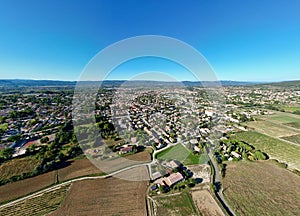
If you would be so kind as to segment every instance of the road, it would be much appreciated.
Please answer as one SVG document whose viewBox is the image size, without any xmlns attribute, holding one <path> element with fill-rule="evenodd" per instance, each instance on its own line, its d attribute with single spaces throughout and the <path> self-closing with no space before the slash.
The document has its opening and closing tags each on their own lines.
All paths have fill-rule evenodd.
<svg viewBox="0 0 300 216">
<path fill-rule="evenodd" d="M 102 179 L 107 178 L 134 168 L 144 166 L 148 166 L 148 169 L 151 170 L 150 167 L 152 164 L 156 163 L 155 156 L 158 153 L 164 150 L 177 144 L 179 143 L 171 143 L 173 144 L 168 144 L 165 148 L 158 150 L 154 151 L 152 160 L 153 161 L 140 164 L 133 165 L 129 167 L 126 167 L 108 174 L 101 176 L 83 177 L 75 179 L 70 180 L 50 187 L 29 195 L 15 200 L 2 205 L 0 205 L 0 208 L 8 207 L 16 204 L 27 199 L 33 198 L 41 195 L 47 192 L 49 192 L 58 189 L 62 186 L 73 183 L 79 181 L 87 180 Z M 223 196 L 221 188 L 220 190 L 218 190 L 216 194 L 219 200 L 227 211 L 229 215 L 231 215 L 235 216 L 234 212 L 227 203 Z M 220 183 L 220 176 L 218 166 L 212 154 L 208 153 L 209 157 L 211 161 L 215 171 L 215 180 L 214 184 L 219 183 Z M 150 176 L 150 171 L 149 174 Z"/>
<path fill-rule="evenodd" d="M 220 176 L 217 162 L 215 160 L 211 152 L 208 154 L 211 162 L 215 171 L 214 173 L 215 173 L 214 185 L 219 184 L 220 188 L 215 191 L 217 191 L 216 193 L 217 197 L 223 206 L 226 210 L 229 215 L 234 216 L 235 216 L 235 214 L 234 212 L 228 204 L 224 198 L 221 187 L 220 182 Z"/>
<path fill-rule="evenodd" d="M 99 176 L 83 177 L 75 179 L 69 180 L 65 182 L 58 184 L 42 190 L 29 195 L 4 204 L 0 205 L 0 209 L 6 207 L 14 205 L 18 203 L 27 199 L 33 198 L 41 195 L 47 192 L 49 192 L 58 189 L 62 186 L 73 183 L 78 181 L 89 180 L 102 179 L 110 177 L 125 171 L 138 167 L 143 166 L 145 166 L 149 163 L 142 163 L 144 164 L 139 164 L 124 168 L 113 172 L 105 175 Z"/>
</svg>

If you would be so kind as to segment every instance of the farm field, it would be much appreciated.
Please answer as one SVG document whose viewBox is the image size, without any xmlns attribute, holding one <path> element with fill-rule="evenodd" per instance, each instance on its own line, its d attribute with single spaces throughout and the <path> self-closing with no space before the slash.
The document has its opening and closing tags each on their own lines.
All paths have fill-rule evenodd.
<svg viewBox="0 0 300 216">
<path fill-rule="evenodd" d="M 139 153 L 129 155 L 125 157 L 126 159 L 138 161 L 143 162 L 147 162 L 151 161 L 151 156 L 148 151 L 144 150 L 146 151 L 138 152 Z"/>
<path fill-rule="evenodd" d="M 300 120 L 300 116 L 298 115 L 293 114 L 289 113 L 279 112 L 274 113 L 276 114 L 266 115 L 266 116 L 268 119 L 277 121 L 283 123 L 299 122 Z"/>
<path fill-rule="evenodd" d="M 212 215 L 225 216 L 225 215 L 222 210 L 212 196 L 208 190 L 196 190 L 191 192 L 192 196 L 192 197 L 195 204 L 203 216 L 210 216 Z"/>
<path fill-rule="evenodd" d="M 283 139 L 300 145 L 300 134 L 296 135 L 284 137 L 280 137 Z"/>
<path fill-rule="evenodd" d="M 300 115 L 295 114 L 286 112 L 274 111 L 273 110 L 271 111 L 273 114 L 264 115 L 264 117 L 269 118 L 274 118 L 284 123 L 289 122 L 287 121 L 292 122 L 299 121 L 300 119 Z M 295 108 L 291 108 L 291 109 L 295 109 L 296 110 L 292 110 L 295 111 L 299 109 L 300 109 L 300 107 L 296 109 Z"/>
<path fill-rule="evenodd" d="M 64 180 L 72 179 L 77 177 L 89 175 L 94 174 L 104 174 L 87 159 L 77 159 L 79 160 L 75 160 L 67 161 L 71 164 L 67 166 L 60 169 L 58 169 L 58 176 L 59 182 L 66 181 Z"/>
<path fill-rule="evenodd" d="M 180 144 L 176 144 L 178 145 L 169 148 L 163 151 L 159 152 L 156 156 L 156 158 L 166 160 L 177 160 L 181 162 L 185 165 L 198 164 L 202 164 L 206 162 L 207 160 L 207 155 L 195 155 L 189 150 L 187 148 Z"/>
<path fill-rule="evenodd" d="M 191 194 L 187 192 L 184 192 L 179 194 L 166 196 L 164 197 L 156 197 L 154 198 L 155 202 L 157 216 L 163 216 L 167 215 L 171 216 L 184 215 L 194 216 L 198 215 L 197 209 L 196 208 L 193 202 Z"/>
<path fill-rule="evenodd" d="M 300 106 L 282 106 L 284 107 L 280 107 L 282 108 L 286 111 L 289 112 L 300 111 Z"/>
<path fill-rule="evenodd" d="M 251 128 L 253 128 L 257 131 L 264 134 L 274 137 L 278 137 L 295 135 L 300 133 L 300 130 L 293 128 L 290 127 L 283 124 L 279 123 L 272 122 L 267 120 L 268 121 L 257 121 L 247 122 L 246 125 Z"/>
<path fill-rule="evenodd" d="M 296 189 L 300 187 L 300 178 L 298 175 L 294 174 L 286 169 L 279 167 L 274 161 L 259 161 L 255 162 L 243 161 L 238 162 L 227 162 L 226 177 L 222 180 L 223 190 L 226 199 L 237 215 L 300 215 L 300 191 Z"/>
<path fill-rule="evenodd" d="M 50 172 L 33 177 L 0 186 L 0 203 L 6 201 L 14 199 L 28 194 L 39 190 L 55 183 L 56 181 L 56 171 L 52 171 Z M 87 159 L 77 159 L 79 160 L 69 161 L 71 164 L 58 170 L 58 177 L 60 182 L 70 179 L 78 177 L 83 176 L 94 174 L 102 174 L 100 170 L 96 167 Z M 3 175 L 1 172 L 1 176 Z"/>
<path fill-rule="evenodd" d="M 56 173 L 57 172 L 54 171 L 50 172 L 33 177 L 4 185 L 0 186 L 0 192 L 1 190 L 0 197 L 0 203 L 14 199 L 18 198 L 19 197 L 24 196 L 30 193 L 37 191 L 50 185 L 55 183 L 56 179 Z"/>
<path fill-rule="evenodd" d="M 300 151 L 300 146 L 295 145 L 263 134 L 259 133 L 255 131 L 249 131 L 245 132 L 240 132 L 233 135 L 234 138 L 240 140 L 244 141 L 252 145 L 257 149 L 258 149 L 268 154 L 270 157 L 286 163 L 292 168 L 300 170 L 300 157 L 299 159 Z"/>
<path fill-rule="evenodd" d="M 299 122 L 295 122 L 287 123 L 285 125 L 298 129 L 300 129 L 300 120 Z"/>
<path fill-rule="evenodd" d="M 14 159 L 6 162 L 0 165 L 0 173 L 1 173 L 0 177 L 0 181 L 3 180 L 8 179 L 14 176 L 18 176 L 24 173 L 29 173 L 33 172 L 40 162 L 39 160 L 32 157 L 25 157 L 27 158 Z"/>
<path fill-rule="evenodd" d="M 147 182 L 141 182 L 127 181 L 111 177 L 112 178 L 93 180 L 87 180 L 73 183 L 73 184 L 60 208 L 56 211 L 50 214 L 51 216 L 58 215 L 70 215 L 74 216 L 91 215 L 130 215 L 135 216 L 146 215 L 146 203 L 145 198 L 146 194 Z"/>
<path fill-rule="evenodd" d="M 45 193 L 17 203 L 11 206 L 5 207 L 1 209 L 0 210 L 0 215 L 11 216 L 37 215 L 44 215 L 51 212 L 56 210 L 59 206 L 65 197 L 67 193 L 67 191 L 70 187 L 70 185 L 65 185 L 60 188 L 52 191 L 50 191 Z"/>
</svg>

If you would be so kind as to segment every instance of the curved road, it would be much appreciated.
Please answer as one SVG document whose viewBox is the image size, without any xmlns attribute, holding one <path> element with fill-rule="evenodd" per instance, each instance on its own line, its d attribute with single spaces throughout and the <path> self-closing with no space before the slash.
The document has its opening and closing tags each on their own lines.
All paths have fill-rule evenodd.
<svg viewBox="0 0 300 216">
<path fill-rule="evenodd" d="M 108 174 L 100 176 L 82 177 L 75 179 L 69 180 L 65 182 L 58 184 L 42 190 L 26 196 L 7 203 L 5 204 L 0 205 L 0 208 L 2 208 L 14 205 L 22 201 L 39 196 L 47 192 L 52 191 L 58 189 L 62 186 L 75 182 L 85 180 L 102 179 L 107 178 L 120 173 L 137 167 L 146 166 L 148 167 L 148 170 L 151 164 L 155 163 L 155 155 L 159 152 L 164 150 L 167 148 L 162 148 L 164 149 L 156 150 L 154 151 L 152 160 L 153 161 L 140 164 L 132 165 L 132 166 L 121 169 Z M 219 200 L 227 211 L 229 215 L 231 215 L 235 216 L 234 212 L 227 203 L 223 196 L 223 195 L 219 189 L 216 194 Z M 220 183 L 220 179 L 218 166 L 214 159 L 213 155 L 209 152 L 209 157 L 211 161 L 215 171 L 215 180 L 214 184 L 219 183 Z M 178 143 L 173 143 L 175 144 L 168 144 L 167 147 L 168 148 L 177 144 Z"/>
<path fill-rule="evenodd" d="M 223 206 L 226 210 L 229 215 L 234 216 L 235 216 L 235 214 L 233 210 L 230 207 L 224 198 L 221 188 L 220 188 L 215 191 L 217 191 L 216 193 L 217 197 Z M 209 155 L 210 161 L 211 161 L 215 171 L 215 179 L 214 185 L 219 184 L 220 184 L 220 178 L 218 166 L 213 156 L 210 151 Z"/>
<path fill-rule="evenodd" d="M 82 177 L 76 179 L 72 179 L 67 181 L 50 187 L 34 193 L 18 199 L 12 201 L 5 204 L 0 205 L 0 208 L 2 208 L 17 204 L 17 203 L 30 198 L 35 198 L 33 197 L 39 196 L 47 192 L 52 191 L 58 189 L 62 186 L 75 182 L 85 180 L 102 179 L 107 178 L 125 171 L 138 167 L 143 166 L 145 166 L 149 163 L 142 163 L 144 164 L 139 164 L 128 167 L 112 172 L 112 173 L 100 176 Z"/>
</svg>

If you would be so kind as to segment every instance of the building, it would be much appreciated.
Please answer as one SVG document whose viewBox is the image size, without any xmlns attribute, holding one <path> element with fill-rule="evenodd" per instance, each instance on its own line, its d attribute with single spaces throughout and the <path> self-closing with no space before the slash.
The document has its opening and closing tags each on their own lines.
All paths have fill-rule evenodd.
<svg viewBox="0 0 300 216">
<path fill-rule="evenodd" d="M 179 182 L 183 180 L 184 178 L 181 173 L 178 172 L 176 173 L 171 174 L 169 177 L 164 178 L 164 181 L 167 186 L 170 187 Z"/>
<path fill-rule="evenodd" d="M 240 157 L 241 159 L 241 155 L 233 151 L 230 153 L 235 157 L 239 159 Z"/>
<path fill-rule="evenodd" d="M 152 173 L 152 180 L 158 179 L 158 178 L 162 177 L 161 173 L 157 171 L 157 172 Z"/>
<path fill-rule="evenodd" d="M 120 149 L 120 154 L 124 154 L 128 153 L 133 152 L 133 146 L 127 146 L 129 147 L 124 147 Z"/>
</svg>

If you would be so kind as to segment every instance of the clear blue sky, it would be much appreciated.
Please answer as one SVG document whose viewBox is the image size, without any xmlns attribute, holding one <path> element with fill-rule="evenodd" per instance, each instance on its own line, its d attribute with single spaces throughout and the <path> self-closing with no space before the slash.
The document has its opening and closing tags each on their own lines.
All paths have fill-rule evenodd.
<svg viewBox="0 0 300 216">
<path fill-rule="evenodd" d="M 15 78 L 69 80 L 77 80 L 84 67 L 95 54 L 105 47 L 122 39 L 138 35 L 153 34 L 163 35 L 177 38 L 190 44 L 202 53 L 213 67 L 219 79 L 226 80 L 265 81 L 294 80 L 300 78 L 300 0 L 255 0 L 251 1 L 231 0 L 224 1 L 218 0 L 165 0 L 161 1 L 149 0 L 97 0 L 93 1 L 69 0 L 41 0 L 0 0 L 0 78 L 5 79 Z M 121 70 L 114 78 L 126 79 L 133 75 Z M 178 72 L 175 76 L 184 79 Z M 130 70 L 131 65 L 122 68 Z M 135 62 L 140 63 L 139 67 L 143 66 L 140 60 Z M 162 68 L 168 66 L 162 63 Z M 157 66 L 154 70 L 160 70 Z"/>
</svg>

